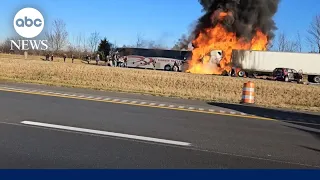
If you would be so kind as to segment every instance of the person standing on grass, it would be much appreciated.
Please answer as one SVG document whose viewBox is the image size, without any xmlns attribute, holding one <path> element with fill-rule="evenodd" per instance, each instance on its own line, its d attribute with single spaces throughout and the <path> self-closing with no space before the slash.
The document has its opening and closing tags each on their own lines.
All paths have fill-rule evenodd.
<svg viewBox="0 0 320 180">
<path fill-rule="evenodd" d="M 73 53 L 71 57 L 72 59 L 72 63 L 74 63 L 74 57 Z"/>
<path fill-rule="evenodd" d="M 67 55 L 65 54 L 63 55 L 64 61 L 65 63 L 66 61 Z"/>
<path fill-rule="evenodd" d="M 114 60 L 114 66 L 117 67 L 118 65 L 118 57 L 116 53 L 114 56 L 115 57 Z"/>
<path fill-rule="evenodd" d="M 109 64 L 109 56 L 106 56 L 106 66 L 110 65 Z"/>
<path fill-rule="evenodd" d="M 53 58 L 53 53 L 51 56 L 51 61 L 53 61 L 54 57 Z"/>
<path fill-rule="evenodd" d="M 49 61 L 49 54 L 47 52 L 46 57 L 46 61 Z"/>
<path fill-rule="evenodd" d="M 120 56 L 121 55 L 117 54 L 117 67 L 120 67 L 121 62 L 120 61 Z"/>
<path fill-rule="evenodd" d="M 109 62 L 109 56 L 106 56 L 106 66 L 108 66 Z"/>
<path fill-rule="evenodd" d="M 111 56 L 110 66 L 113 67 L 114 66 L 115 56 L 113 53 Z"/>
<path fill-rule="evenodd" d="M 124 63 L 123 67 L 127 67 L 127 57 L 125 56 L 123 57 Z"/>
<path fill-rule="evenodd" d="M 90 62 L 89 57 L 90 56 L 86 55 L 86 60 L 88 63 L 89 65 Z"/>
<path fill-rule="evenodd" d="M 99 54 L 97 54 L 96 59 L 96 64 L 97 66 L 100 60 L 100 58 Z"/>
</svg>

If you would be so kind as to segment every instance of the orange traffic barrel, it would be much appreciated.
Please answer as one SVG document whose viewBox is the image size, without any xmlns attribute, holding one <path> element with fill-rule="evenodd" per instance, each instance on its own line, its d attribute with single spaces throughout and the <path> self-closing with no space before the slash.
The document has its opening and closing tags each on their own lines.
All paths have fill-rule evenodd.
<svg viewBox="0 0 320 180">
<path fill-rule="evenodd" d="M 253 83 L 249 81 L 250 82 L 244 83 L 242 97 L 242 101 L 240 102 L 244 103 L 249 104 L 254 104 L 254 94 L 255 96 L 254 87 L 255 89 L 254 83 Z"/>
</svg>

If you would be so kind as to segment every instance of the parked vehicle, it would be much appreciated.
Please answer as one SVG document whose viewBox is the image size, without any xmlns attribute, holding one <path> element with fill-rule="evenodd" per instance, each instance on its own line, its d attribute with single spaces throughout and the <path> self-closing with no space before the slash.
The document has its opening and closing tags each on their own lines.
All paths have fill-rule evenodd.
<svg viewBox="0 0 320 180">
<path fill-rule="evenodd" d="M 295 69 L 283 68 L 276 68 L 273 72 L 273 76 L 274 80 L 281 81 L 289 82 L 292 81 L 297 81 L 298 83 L 302 81 L 303 77 L 301 73 L 297 72 Z"/>
</svg>

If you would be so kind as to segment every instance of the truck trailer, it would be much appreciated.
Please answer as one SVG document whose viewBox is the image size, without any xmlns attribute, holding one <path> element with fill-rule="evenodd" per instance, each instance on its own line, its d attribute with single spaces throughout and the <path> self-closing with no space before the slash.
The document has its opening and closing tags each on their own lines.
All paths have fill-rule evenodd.
<svg viewBox="0 0 320 180">
<path fill-rule="evenodd" d="M 287 68 L 294 69 L 300 72 L 304 75 L 308 76 L 308 82 L 320 83 L 320 54 L 310 53 L 305 53 L 283 52 L 262 51 L 240 50 L 233 50 L 232 55 L 231 66 L 232 64 L 233 69 L 242 69 L 237 72 L 241 77 L 244 73 L 249 76 L 253 74 L 256 75 L 272 73 L 276 68 Z"/>
</svg>

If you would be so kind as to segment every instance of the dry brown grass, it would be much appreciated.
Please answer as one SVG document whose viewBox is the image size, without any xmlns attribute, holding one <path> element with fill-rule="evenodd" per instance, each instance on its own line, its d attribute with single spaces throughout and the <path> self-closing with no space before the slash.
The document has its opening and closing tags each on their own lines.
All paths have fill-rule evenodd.
<svg viewBox="0 0 320 180">
<path fill-rule="evenodd" d="M 24 55 L 8 54 L 6 54 L 0 53 L 0 59 L 3 60 L 25 60 L 24 57 L 25 59 Z M 44 61 L 42 60 L 46 58 L 43 56 L 34 56 L 34 55 L 32 56 L 28 55 L 27 60 L 38 61 Z M 63 62 L 63 58 L 59 57 L 54 57 L 54 61 L 52 62 Z M 78 59 L 76 59 L 75 58 L 74 63 L 78 64 L 82 63 L 82 61 Z M 66 62 L 70 62 L 71 64 L 71 58 L 67 58 Z"/>
<path fill-rule="evenodd" d="M 62 86 L 92 88 L 92 89 L 142 93 L 165 96 L 171 96 L 184 98 L 197 99 L 221 102 L 238 103 L 241 99 L 242 87 L 244 82 L 248 81 L 248 79 L 192 74 L 133 69 L 118 68 L 114 68 L 103 66 L 94 66 L 83 64 L 79 61 L 77 64 L 65 63 L 56 63 L 37 60 L 21 60 L 24 58 L 3 58 L 0 55 L 0 79 L 19 81 Z M 268 107 L 276 107 L 314 111 L 320 111 L 320 87 L 295 84 L 291 83 L 276 82 L 261 80 L 252 80 L 256 86 L 256 104 Z"/>
</svg>

